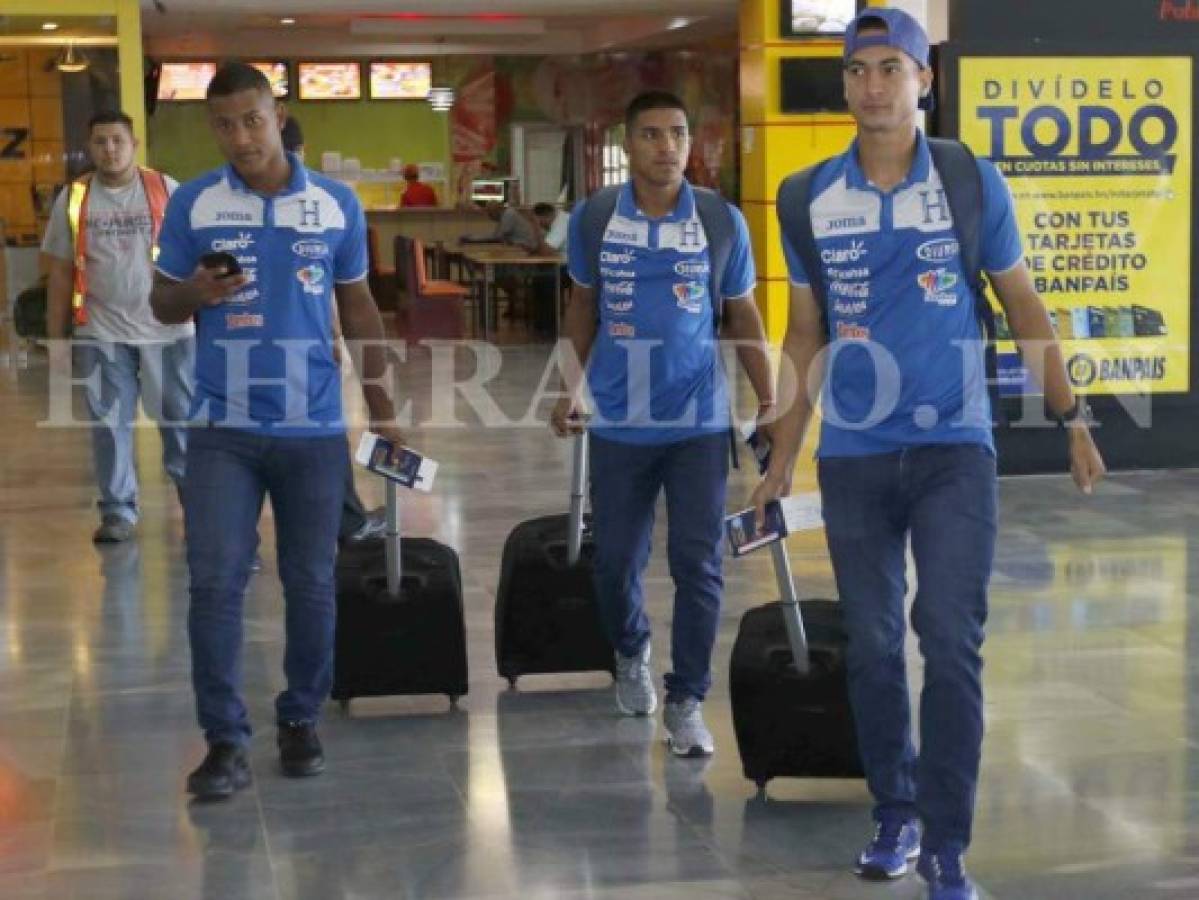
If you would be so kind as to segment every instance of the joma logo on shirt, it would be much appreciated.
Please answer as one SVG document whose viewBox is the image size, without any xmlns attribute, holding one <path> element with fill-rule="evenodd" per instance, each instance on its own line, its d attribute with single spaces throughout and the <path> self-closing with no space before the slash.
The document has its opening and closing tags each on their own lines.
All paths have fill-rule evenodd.
<svg viewBox="0 0 1199 900">
<path fill-rule="evenodd" d="M 252 214 L 246 212 L 230 211 L 218 211 L 214 219 L 219 222 L 252 222 L 253 218 Z"/>
</svg>

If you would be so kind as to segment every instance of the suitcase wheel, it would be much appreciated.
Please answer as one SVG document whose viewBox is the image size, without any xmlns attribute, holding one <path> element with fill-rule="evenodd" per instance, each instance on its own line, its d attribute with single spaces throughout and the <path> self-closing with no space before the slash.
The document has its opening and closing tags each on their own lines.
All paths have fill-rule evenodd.
<svg viewBox="0 0 1199 900">
<path fill-rule="evenodd" d="M 518 676 L 507 676 L 507 680 L 509 685 L 509 690 L 516 690 L 517 684 Z"/>
<path fill-rule="evenodd" d="M 451 708 L 456 710 L 458 707 L 458 701 L 461 695 L 455 694 L 450 694 L 446 696 L 448 696 Z"/>
</svg>

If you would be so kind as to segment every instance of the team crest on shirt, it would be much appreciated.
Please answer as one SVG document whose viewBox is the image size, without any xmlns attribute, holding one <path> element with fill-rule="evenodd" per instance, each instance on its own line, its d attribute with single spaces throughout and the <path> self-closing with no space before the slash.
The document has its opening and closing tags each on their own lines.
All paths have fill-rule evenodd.
<svg viewBox="0 0 1199 900">
<path fill-rule="evenodd" d="M 923 272 L 916 277 L 917 284 L 924 290 L 924 302 L 946 306 L 955 306 L 959 300 L 955 289 L 958 281 L 958 276 L 944 268 L 938 268 Z"/>
<path fill-rule="evenodd" d="M 325 291 L 324 281 L 325 277 L 325 270 L 321 265 L 313 264 L 300 269 L 296 272 L 296 276 L 306 293 L 317 295 L 323 295 Z"/>
<path fill-rule="evenodd" d="M 705 290 L 703 283 L 692 281 L 677 283 L 672 286 L 678 307 L 690 313 L 697 314 L 701 312 Z"/>
</svg>

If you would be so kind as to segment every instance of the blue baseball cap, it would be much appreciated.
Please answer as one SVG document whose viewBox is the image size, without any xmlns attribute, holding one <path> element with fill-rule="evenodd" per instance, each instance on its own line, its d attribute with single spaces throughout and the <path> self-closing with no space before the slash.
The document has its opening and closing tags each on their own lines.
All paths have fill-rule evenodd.
<svg viewBox="0 0 1199 900">
<path fill-rule="evenodd" d="M 920 23 L 905 11 L 891 7 L 872 7 L 864 10 L 855 17 L 846 28 L 843 57 L 846 61 L 859 49 L 872 46 L 886 46 L 901 50 L 909 55 L 923 68 L 929 66 L 929 43 L 927 35 Z M 883 27 L 885 32 L 862 35 L 857 34 L 860 28 Z"/>
<path fill-rule="evenodd" d="M 846 27 L 843 55 L 843 60 L 847 62 L 858 49 L 874 46 L 884 46 L 901 50 L 909 56 L 922 68 L 929 67 L 929 42 L 925 30 L 917 20 L 901 9 L 890 7 L 869 7 L 858 14 Z M 919 106 L 923 109 L 931 109 L 933 101 L 931 91 L 928 96 L 921 98 Z M 870 29 L 880 27 L 886 30 L 861 36 L 858 32 L 860 28 Z"/>
</svg>

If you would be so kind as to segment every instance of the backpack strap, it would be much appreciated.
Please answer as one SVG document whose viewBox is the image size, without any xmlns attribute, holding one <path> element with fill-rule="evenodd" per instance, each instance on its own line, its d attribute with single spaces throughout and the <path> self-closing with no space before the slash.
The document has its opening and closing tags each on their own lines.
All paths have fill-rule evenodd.
<svg viewBox="0 0 1199 900">
<path fill-rule="evenodd" d="M 714 328 L 718 335 L 723 322 L 723 304 L 722 285 L 735 238 L 736 228 L 733 216 L 725 199 L 710 189 L 693 187 L 696 212 L 703 226 L 708 243 L 710 259 L 710 296 L 713 308 Z"/>
<path fill-rule="evenodd" d="M 819 308 L 825 332 L 831 338 L 827 308 L 827 296 L 819 252 L 811 222 L 810 210 L 813 199 L 813 186 L 823 162 L 807 168 L 784 179 L 779 188 L 776 199 L 776 209 L 782 231 L 799 257 Z"/>
<path fill-rule="evenodd" d="M 987 294 L 987 283 L 981 264 L 982 216 L 984 200 L 982 180 L 975 155 L 965 144 L 955 140 L 928 138 L 929 150 L 945 191 L 959 244 L 962 267 L 968 281 L 975 304 L 975 313 L 985 340 L 985 374 L 993 424 L 1001 423 L 1003 418 L 998 389 L 998 360 L 996 344 L 997 331 L 995 315 Z"/>
<path fill-rule="evenodd" d="M 603 239 L 608 223 L 614 213 L 622 186 L 615 185 L 602 188 L 586 200 L 582 214 L 582 237 L 585 247 L 585 257 L 590 268 L 592 287 L 598 291 L 600 284 L 600 256 Z"/>
</svg>

